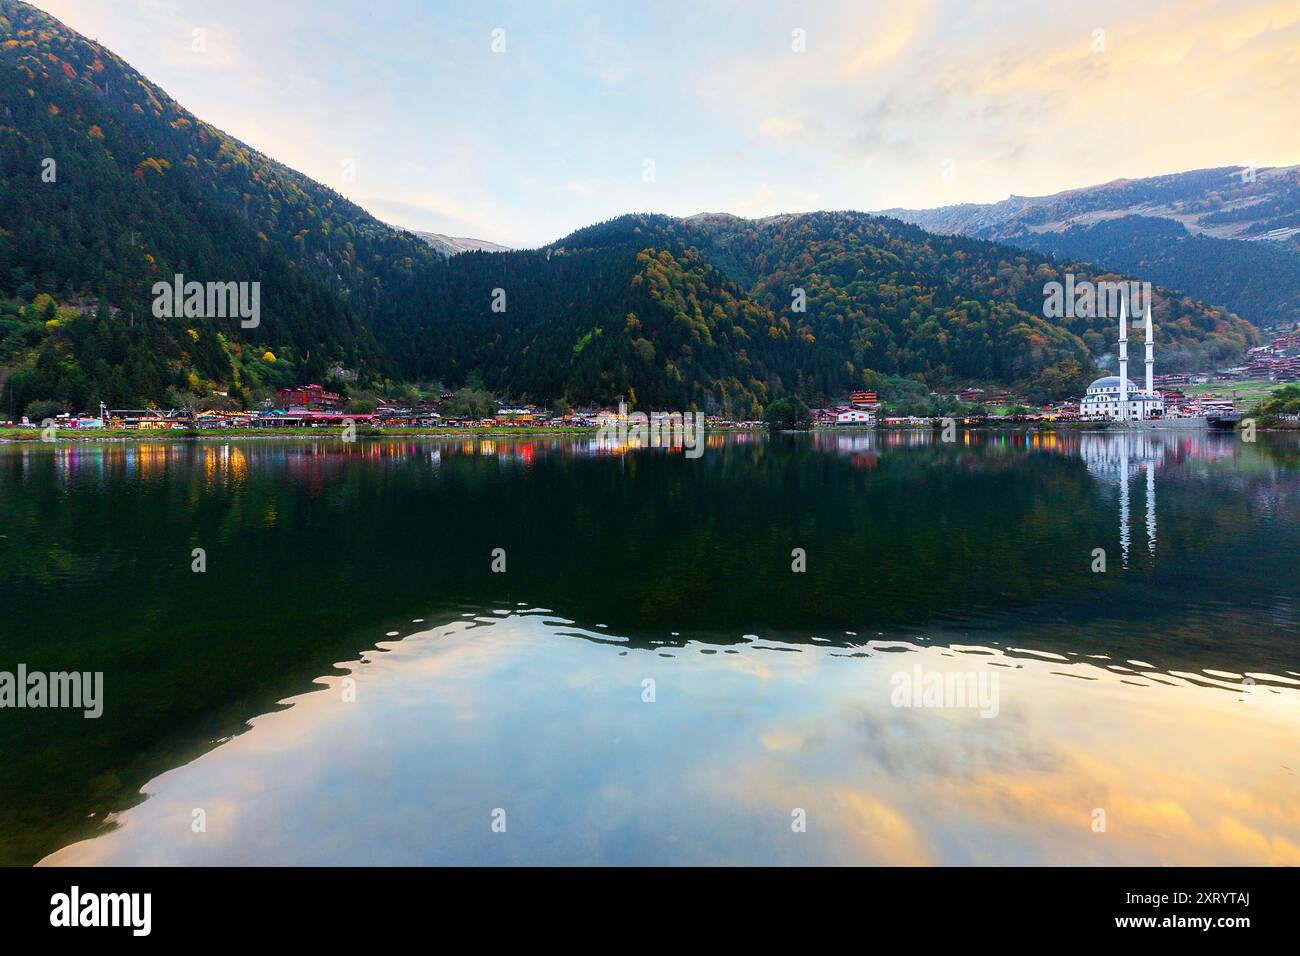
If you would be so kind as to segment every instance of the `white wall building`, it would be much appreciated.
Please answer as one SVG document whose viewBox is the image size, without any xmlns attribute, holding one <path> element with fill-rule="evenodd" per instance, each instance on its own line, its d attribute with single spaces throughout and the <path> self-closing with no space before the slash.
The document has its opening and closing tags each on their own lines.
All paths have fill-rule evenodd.
<svg viewBox="0 0 1300 956">
<path fill-rule="evenodd" d="M 1089 386 L 1080 406 L 1080 417 L 1102 417 L 1112 420 L 1137 420 L 1164 417 L 1164 399 L 1159 393 L 1150 394 L 1140 389 L 1136 383 L 1128 380 L 1125 396 L 1121 398 L 1121 379 L 1117 376 L 1107 376 L 1096 380 Z M 1127 404 L 1127 414 L 1122 413 Z"/>
<path fill-rule="evenodd" d="M 1122 300 L 1120 312 L 1119 337 L 1119 375 L 1096 379 L 1088 388 L 1080 406 L 1080 417 L 1101 417 L 1118 421 L 1140 420 L 1164 417 L 1164 398 L 1154 387 L 1154 344 L 1151 311 L 1148 304 L 1145 325 L 1145 369 L 1146 387 L 1142 390 L 1128 378 L 1128 346 L 1126 305 Z"/>
<path fill-rule="evenodd" d="M 857 409 L 838 411 L 836 418 L 836 425 L 857 424 L 872 424 L 875 420 L 873 415 L 868 411 Z"/>
</svg>

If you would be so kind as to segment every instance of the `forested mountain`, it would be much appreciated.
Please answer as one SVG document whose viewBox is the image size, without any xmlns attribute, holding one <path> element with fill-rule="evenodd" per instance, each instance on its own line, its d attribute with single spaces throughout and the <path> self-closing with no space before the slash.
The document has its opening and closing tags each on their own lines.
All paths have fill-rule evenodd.
<svg viewBox="0 0 1300 956">
<path fill-rule="evenodd" d="M 35 327 L 21 308 L 0 315 L 0 365 L 18 364 L 6 382 L 11 407 L 50 396 L 80 407 L 101 396 L 113 405 L 160 401 L 166 389 L 236 388 L 283 376 L 324 378 L 333 361 L 366 372 L 388 366 L 367 330 L 384 307 L 388 288 L 437 255 L 426 243 L 384 225 L 350 202 L 194 117 L 119 58 L 27 4 L 0 0 L 0 298 L 30 300 L 40 292 L 74 306 Z M 154 320 L 151 313 L 153 283 L 180 274 L 197 281 L 261 281 L 261 325 L 248 331 L 232 320 Z M 261 357 L 276 355 L 280 370 Z"/>
<path fill-rule="evenodd" d="M 976 381 L 1017 385 L 1043 397 L 1078 393 L 1114 340 L 1113 320 L 1044 319 L 1043 285 L 1072 271 L 1078 279 L 1122 278 L 1088 266 L 977 239 L 935 235 L 896 220 L 859 213 L 812 213 L 752 221 L 729 216 L 625 216 L 580 230 L 542 250 L 444 253 L 412 233 L 392 229 L 335 193 L 200 121 L 108 51 L 18 0 L 0 0 L 0 375 L 5 377 L 1 408 L 11 417 L 46 399 L 70 410 L 209 399 L 219 390 L 244 403 L 279 385 L 312 380 L 377 389 L 401 380 L 487 388 L 506 398 L 539 401 L 605 402 L 622 393 L 643 407 L 702 408 L 753 418 L 773 398 L 793 394 L 815 403 L 900 375 L 938 387 Z M 1157 289 L 1155 312 L 1162 369 L 1234 360 L 1255 337 L 1254 328 L 1226 311 Z M 261 281 L 261 324 L 245 330 L 236 319 L 154 318 L 152 285 L 177 273 L 198 281 Z"/>
<path fill-rule="evenodd" d="M 1084 259 L 1103 267 L 1135 274 L 1229 309 L 1259 326 L 1290 326 L 1300 321 L 1300 166 L 1258 169 L 1223 167 L 1135 180 L 1125 180 L 1039 197 L 1012 196 L 998 203 L 957 205 L 927 210 L 890 209 L 882 212 L 934 232 L 993 239 L 1067 259 Z"/>
<path fill-rule="evenodd" d="M 580 230 L 542 251 L 463 255 L 420 274 L 411 287 L 416 296 L 379 335 L 403 342 L 416 374 L 457 382 L 472 372 L 490 387 L 538 399 L 563 394 L 573 401 L 607 400 L 620 392 L 657 407 L 697 406 L 748 417 L 771 399 L 792 392 L 813 403 L 879 384 L 884 376 L 915 376 L 933 385 L 978 381 L 1018 384 L 1043 397 L 1080 392 L 1115 338 L 1114 319 L 1044 319 L 1043 286 L 1070 271 L 1079 279 L 1119 279 L 1082 263 L 1058 264 L 1040 255 L 984 241 L 932 234 L 895 220 L 849 212 L 781 216 L 754 221 L 723 215 L 678 218 L 632 214 Z M 1256 338 L 1252 326 L 1223 311 L 1156 289 L 1154 313 L 1163 369 L 1231 359 Z M 505 311 L 492 312 L 493 289 L 506 291 Z"/>
<path fill-rule="evenodd" d="M 1101 221 L 1091 227 L 1075 226 L 1060 232 L 1043 232 L 1003 241 L 1025 246 L 1062 259 L 1078 258 L 1144 277 L 1171 288 L 1181 288 L 1207 302 L 1220 303 L 1263 327 L 1291 326 L 1300 321 L 1300 252 L 1284 243 L 1260 240 L 1252 242 L 1190 234 L 1181 222 L 1153 217 L 1132 216 Z"/>
</svg>

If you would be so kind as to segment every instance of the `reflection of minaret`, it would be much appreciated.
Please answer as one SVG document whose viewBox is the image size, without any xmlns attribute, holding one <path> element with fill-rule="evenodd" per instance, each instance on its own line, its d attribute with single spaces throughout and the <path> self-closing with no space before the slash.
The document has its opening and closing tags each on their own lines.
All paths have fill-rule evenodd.
<svg viewBox="0 0 1300 956">
<path fill-rule="evenodd" d="M 1148 552 L 1154 559 L 1157 528 L 1157 510 L 1155 490 L 1155 469 L 1161 463 L 1162 451 L 1175 440 L 1159 437 L 1161 433 L 1136 433 L 1122 431 L 1108 434 L 1085 434 L 1080 437 L 1078 450 L 1090 474 L 1101 482 L 1118 487 L 1120 541 L 1124 568 L 1128 568 L 1132 542 L 1131 533 L 1132 508 L 1131 481 L 1146 469 L 1146 510 L 1145 521 Z"/>
<path fill-rule="evenodd" d="M 1123 562 L 1123 566 L 1127 568 L 1128 564 L 1130 540 L 1129 521 L 1130 502 L 1129 493 L 1129 455 L 1128 434 L 1117 436 L 1121 444 L 1120 493 L 1120 537 Z M 1123 381 L 1125 359 L 1121 357 L 1121 381 Z"/>
<path fill-rule="evenodd" d="M 1148 396 L 1154 395 L 1154 380 L 1153 376 L 1154 360 L 1153 324 L 1150 304 L 1148 301 L 1146 313 L 1145 342 L 1145 391 Z M 1146 408 L 1145 402 L 1142 407 Z"/>
<path fill-rule="evenodd" d="M 1149 460 L 1146 465 L 1147 489 L 1146 507 L 1147 511 L 1146 520 L 1148 543 L 1148 550 L 1151 555 L 1155 554 L 1156 534 L 1156 511 L 1154 461 Z"/>
</svg>

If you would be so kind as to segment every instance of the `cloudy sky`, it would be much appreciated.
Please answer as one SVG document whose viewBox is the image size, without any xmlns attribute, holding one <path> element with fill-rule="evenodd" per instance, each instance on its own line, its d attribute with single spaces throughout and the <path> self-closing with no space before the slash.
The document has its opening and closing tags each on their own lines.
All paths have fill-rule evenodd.
<svg viewBox="0 0 1300 956">
<path fill-rule="evenodd" d="M 927 0 L 781 3 L 687 0 L 646 3 L 393 0 L 35 0 L 37 5 L 120 54 L 200 117 L 343 193 L 392 224 L 525 246 L 543 244 L 588 223 L 631 211 L 726 211 L 746 216 L 818 209 L 920 207 L 1047 193 L 1082 185 L 1218 165 L 1288 165 L 1300 162 L 1300 4 L 1293 0 L 1036 0 Z"/>
</svg>

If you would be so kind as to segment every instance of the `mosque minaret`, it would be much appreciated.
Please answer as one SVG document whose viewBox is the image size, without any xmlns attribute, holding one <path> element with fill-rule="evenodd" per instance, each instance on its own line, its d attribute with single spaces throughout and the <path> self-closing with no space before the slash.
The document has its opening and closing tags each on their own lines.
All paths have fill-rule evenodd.
<svg viewBox="0 0 1300 956">
<path fill-rule="evenodd" d="M 1127 420 L 1129 416 L 1128 395 L 1128 362 L 1127 319 L 1125 302 L 1121 300 L 1119 323 L 1119 420 Z"/>
<path fill-rule="evenodd" d="M 1164 398 L 1154 389 L 1154 342 L 1152 312 L 1149 303 L 1146 312 L 1145 391 L 1128 378 L 1128 320 L 1125 300 L 1121 300 L 1119 320 L 1119 375 L 1100 378 L 1091 383 L 1080 405 L 1080 416 L 1086 418 L 1102 418 L 1117 422 L 1140 421 L 1165 417 Z"/>
<path fill-rule="evenodd" d="M 1154 348 L 1152 316 L 1150 303 L 1148 301 L 1146 313 L 1145 342 L 1145 378 L 1146 394 L 1155 395 L 1154 382 Z"/>
</svg>

